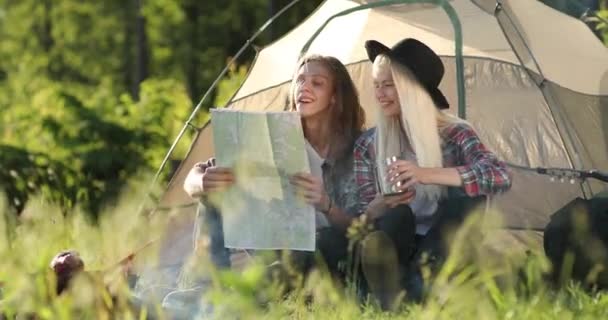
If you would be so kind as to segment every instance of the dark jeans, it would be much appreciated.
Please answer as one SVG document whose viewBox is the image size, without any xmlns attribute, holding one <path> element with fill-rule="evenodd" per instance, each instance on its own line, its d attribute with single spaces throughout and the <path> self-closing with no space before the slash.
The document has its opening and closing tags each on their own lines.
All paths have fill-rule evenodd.
<svg viewBox="0 0 608 320">
<path fill-rule="evenodd" d="M 394 243 L 397 250 L 400 263 L 404 265 L 409 265 L 412 261 L 418 262 L 425 254 L 435 260 L 445 258 L 448 253 L 448 239 L 462 224 L 470 212 L 486 198 L 477 196 L 476 198 L 456 198 L 447 200 L 440 203 L 436 213 L 435 212 L 436 219 L 426 235 L 419 235 L 415 233 L 416 225 L 414 215 L 408 205 L 400 205 L 394 208 L 390 208 L 378 219 L 373 222 L 377 230 L 384 231 Z"/>
<path fill-rule="evenodd" d="M 224 239 L 222 219 L 221 215 L 218 209 L 208 204 L 203 204 L 199 210 L 200 218 L 199 222 L 204 224 L 202 227 L 207 231 L 210 241 L 209 253 L 213 264 L 218 268 L 229 268 L 231 264 L 230 259 L 230 250 L 225 247 L 224 243 Z M 201 226 L 197 226 L 197 229 L 201 229 Z"/>
<path fill-rule="evenodd" d="M 401 205 L 390 209 L 375 222 L 376 229 L 385 232 L 393 242 L 397 251 L 402 277 L 402 285 L 408 293 L 408 298 L 417 301 L 422 299 L 424 285 L 420 269 L 421 265 L 431 266 L 431 270 L 438 270 L 448 255 L 450 238 L 462 224 L 470 212 L 483 201 L 486 197 L 466 198 L 452 198 L 441 202 L 435 214 L 436 219 L 426 235 L 417 235 L 415 231 L 416 225 L 414 215 L 408 205 Z"/>
<path fill-rule="evenodd" d="M 361 277 L 361 271 L 358 265 L 354 265 L 355 261 L 353 256 L 349 256 L 348 248 L 350 241 L 343 230 L 334 227 L 330 227 L 317 230 L 317 250 L 321 255 L 331 274 L 345 280 L 348 275 L 348 270 L 358 273 L 359 280 Z M 375 230 L 384 231 L 395 245 L 400 263 L 405 265 L 412 253 L 415 233 L 414 217 L 409 206 L 404 205 L 392 209 L 374 222 Z M 307 267 L 312 267 L 312 262 Z"/>
<path fill-rule="evenodd" d="M 412 263 L 416 264 L 420 263 L 425 253 L 434 261 L 442 261 L 447 255 L 446 236 L 461 225 L 472 208 L 486 198 L 480 197 L 478 198 L 458 198 L 447 200 L 441 203 L 436 214 L 438 218 L 425 236 L 418 236 L 415 232 L 415 218 L 409 206 L 401 205 L 391 209 L 374 221 L 375 229 L 386 233 L 395 245 L 401 267 L 405 270 L 413 270 Z M 343 278 L 347 275 L 341 265 L 352 261 L 349 257 L 348 249 L 349 241 L 344 231 L 333 227 L 317 230 L 317 250 L 322 256 L 330 272 L 335 275 Z M 217 209 L 211 206 L 207 205 L 202 217 L 202 221 L 206 226 L 210 239 L 210 253 L 212 261 L 218 268 L 225 268 L 230 267 L 230 250 L 224 247 L 224 241 L 221 215 Z M 314 266 L 314 253 L 295 250 L 294 254 L 296 264 L 304 273 Z"/>
<path fill-rule="evenodd" d="M 389 208 L 383 215 L 374 221 L 375 230 L 384 232 L 392 241 L 395 246 L 400 265 L 405 266 L 407 265 L 415 249 L 415 231 L 416 227 L 414 214 L 408 205 L 400 205 L 393 208 Z"/>
<path fill-rule="evenodd" d="M 486 198 L 482 196 L 473 198 L 467 197 L 452 198 L 445 200 L 440 203 L 436 212 L 436 219 L 431 227 L 425 235 L 416 235 L 415 247 L 416 247 L 412 262 L 418 264 L 424 263 L 427 258 L 434 268 L 439 268 L 448 255 L 449 251 L 449 245 L 454 234 L 460 227 L 469 215 L 477 207 L 484 202 Z"/>
<path fill-rule="evenodd" d="M 317 230 L 316 236 L 316 252 L 304 251 L 289 251 L 290 262 L 301 274 L 306 274 L 312 270 L 316 264 L 316 258 L 320 255 L 328 270 L 333 276 L 344 280 L 348 271 L 344 268 L 349 259 L 348 247 L 349 242 L 344 231 L 334 227 L 328 227 Z"/>
<path fill-rule="evenodd" d="M 556 281 L 563 277 L 564 281 L 571 277 L 577 280 L 588 281 L 602 288 L 608 288 L 608 271 L 602 271 L 596 274 L 595 279 L 587 277 L 596 265 L 603 265 L 605 270 L 608 266 L 608 198 L 596 198 L 589 200 L 577 198 L 553 214 L 549 223 L 545 229 L 543 243 L 546 255 L 552 263 L 554 270 L 552 276 Z M 566 260 L 567 253 L 571 255 L 571 260 Z"/>
<path fill-rule="evenodd" d="M 317 250 L 322 256 L 329 270 L 333 274 L 343 275 L 345 270 L 341 270 L 340 266 L 348 260 L 348 246 L 349 242 L 344 231 L 333 227 L 327 227 L 317 231 L 316 239 L 317 245 Z M 222 221 L 221 215 L 218 209 L 208 204 L 202 213 L 202 222 L 207 230 L 210 240 L 210 253 L 211 259 L 214 265 L 219 268 L 226 268 L 230 267 L 230 251 L 224 245 L 224 239 Z M 293 263 L 303 272 L 307 272 L 314 266 L 314 252 L 298 251 L 293 251 L 291 255 Z"/>
</svg>

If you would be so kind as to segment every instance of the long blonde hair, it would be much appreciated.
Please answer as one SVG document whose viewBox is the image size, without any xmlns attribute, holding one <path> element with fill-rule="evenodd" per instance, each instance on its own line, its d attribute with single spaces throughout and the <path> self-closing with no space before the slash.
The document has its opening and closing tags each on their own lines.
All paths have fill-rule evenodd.
<svg viewBox="0 0 608 320">
<path fill-rule="evenodd" d="M 394 63 L 385 55 L 378 55 L 375 60 L 373 66 L 374 77 L 382 71 L 390 70 L 399 97 L 400 111 L 400 116 L 387 118 L 382 112 L 380 107 L 376 108 L 377 112 L 376 147 L 376 157 L 379 179 L 384 179 L 386 165 L 384 160 L 389 156 L 400 155 L 404 146 L 410 149 L 415 155 L 418 166 L 430 168 L 443 168 L 440 131 L 447 126 L 464 121 L 463 120 L 441 111 L 436 107 L 431 97 L 428 93 L 407 67 Z M 420 185 L 417 189 L 418 196 L 422 193 L 432 200 L 438 201 L 446 195 L 446 188 L 438 185 Z"/>
</svg>

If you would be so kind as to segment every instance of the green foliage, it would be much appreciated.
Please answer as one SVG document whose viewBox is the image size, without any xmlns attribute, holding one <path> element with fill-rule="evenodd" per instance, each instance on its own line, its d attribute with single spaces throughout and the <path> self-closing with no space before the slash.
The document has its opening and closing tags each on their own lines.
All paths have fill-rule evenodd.
<svg viewBox="0 0 608 320">
<path fill-rule="evenodd" d="M 179 132 L 192 111 L 192 104 L 182 83 L 172 79 L 162 79 L 152 78 L 141 83 L 140 101 L 135 101 L 127 94 L 122 94 L 120 103 L 114 110 L 114 119 L 123 127 L 138 131 L 140 136 L 147 136 L 151 145 L 141 144 L 141 152 L 144 156 L 146 164 L 160 164 L 173 139 Z M 183 157 L 188 150 L 180 149 L 173 155 L 178 158 Z M 206 111 L 199 113 L 199 118 L 205 118 Z M 155 169 L 151 167 L 147 169 Z"/>
<path fill-rule="evenodd" d="M 608 8 L 604 8 L 604 9 L 597 12 L 597 15 L 602 19 L 597 19 L 596 17 L 595 21 L 597 22 L 596 27 L 596 28 L 600 33 L 602 37 L 604 43 L 608 48 L 608 23 L 605 21 L 608 21 Z"/>
<path fill-rule="evenodd" d="M 142 83 L 141 98 L 136 103 L 126 94 L 120 99 L 98 96 L 90 100 L 83 100 L 60 87 L 49 87 L 33 96 L 31 102 L 37 113 L 26 112 L 21 108 L 9 106 L 5 116 L 22 119 L 5 128 L 4 136 L 9 159 L 4 159 L 6 172 L 17 171 L 24 181 L 16 180 L 17 185 L 8 184 L 5 188 L 11 198 L 25 200 L 24 191 L 37 192 L 38 188 L 22 189 L 16 194 L 17 186 L 31 184 L 29 171 L 44 172 L 48 169 L 37 162 L 5 161 L 28 157 L 43 158 L 54 165 L 54 170 L 67 183 L 58 185 L 55 176 L 36 176 L 37 182 L 48 187 L 55 186 L 55 190 L 43 194 L 64 193 L 60 201 L 57 195 L 48 198 L 69 207 L 79 202 L 88 212 L 98 213 L 104 203 L 111 203 L 119 194 L 128 178 L 139 172 L 153 170 L 162 159 L 172 140 L 189 114 L 192 106 L 183 86 L 176 81 L 151 79 Z M 94 111 L 105 109 L 114 113 L 103 114 Z M 106 104 L 96 105 L 100 103 L 111 103 L 114 107 L 108 109 Z M 17 153 L 11 148 L 21 147 Z M 25 149 L 33 154 L 26 155 Z M 182 156 L 186 150 L 179 150 Z"/>
<path fill-rule="evenodd" d="M 523 254 L 503 243 L 501 252 L 492 249 L 501 238 L 486 223 L 478 224 L 479 220 L 471 219 L 452 241 L 453 254 L 435 277 L 429 277 L 428 296 L 422 305 L 404 301 L 394 313 L 382 312 L 372 299 L 359 303 L 347 289 L 333 281 L 324 269 L 314 270 L 305 280 L 286 278 L 281 265 L 269 268 L 267 259 L 276 255 L 257 255 L 243 271 L 215 271 L 204 252 L 199 256 L 193 256 L 190 265 L 198 273 L 193 279 L 207 278 L 210 284 L 201 294 L 200 300 L 213 308 L 204 309 L 200 315 L 218 319 L 359 319 L 605 319 L 608 315 L 608 294 L 590 291 L 575 283 L 569 283 L 561 288 L 554 288 L 544 281 L 548 266 L 541 250 Z M 162 234 L 169 223 L 169 215 L 155 215 L 150 218 L 132 214 L 138 204 L 132 201 L 139 194 L 125 194 L 123 200 L 102 215 L 98 224 L 92 225 L 76 210 L 62 212 L 58 207 L 39 201 L 30 201 L 21 215 L 12 236 L 6 233 L 7 207 L 0 196 L 0 283 L 0 314 L 23 317 L 29 315 L 42 319 L 134 319 L 157 313 L 161 319 L 168 315 L 153 305 L 141 309 L 127 288 L 123 274 L 114 267 L 118 261 Z M 76 279 L 70 290 L 59 296 L 54 293 L 55 277 L 49 268 L 49 261 L 59 251 L 68 248 L 78 251 L 85 264 L 86 275 Z M 133 267 L 136 272 L 156 265 L 158 252 L 164 246 L 157 242 L 137 253 Z"/>
<path fill-rule="evenodd" d="M 217 107 L 224 107 L 230 100 L 240 87 L 244 81 L 247 75 L 248 69 L 246 65 L 242 65 L 237 67 L 232 65 L 227 76 L 219 82 L 218 87 L 218 92 L 214 104 Z"/>
<path fill-rule="evenodd" d="M 9 315 L 20 314 L 19 320 L 27 315 L 36 315 L 35 319 L 133 319 L 140 315 L 128 305 L 129 297 L 124 276 L 116 263 L 150 240 L 155 240 L 150 235 L 161 235 L 167 223 L 167 216 L 161 215 L 150 218 L 132 214 L 136 209 L 137 203 L 119 202 L 112 211 L 107 211 L 100 219 L 99 223 L 92 225 L 76 210 L 62 212 L 58 207 L 46 204 L 42 201 L 31 201 L 24 210 L 12 236 L 6 233 L 5 218 L 9 212 L 0 199 L 0 254 L 3 258 L 0 262 L 0 315 Z M 75 280 L 74 290 L 60 296 L 55 293 L 56 278 L 49 266 L 52 257 L 59 252 L 68 248 L 78 251 L 83 259 L 87 273 Z M 153 265 L 159 243 L 154 243 L 138 253 L 138 260 L 135 264 Z M 142 196 L 135 194 L 128 194 L 124 198 Z"/>
<path fill-rule="evenodd" d="M 268 277 L 256 277 L 261 264 L 254 264 L 248 273 L 223 275 L 218 278 L 219 285 L 205 297 L 214 304 L 214 316 L 221 317 L 312 319 L 504 319 L 597 319 L 608 316 L 608 297 L 605 293 L 589 291 L 574 283 L 569 283 L 562 288 L 554 288 L 544 280 L 550 267 L 541 250 L 526 252 L 499 244 L 500 250 L 495 248 L 500 237 L 494 228 L 498 222 L 489 221 L 484 217 L 473 215 L 451 242 L 452 254 L 444 266 L 433 276 L 428 276 L 428 270 L 422 268 L 428 282 L 426 301 L 421 305 L 404 301 L 395 313 L 381 312 L 372 299 L 359 306 L 346 290 L 329 279 L 328 274 L 322 270 L 313 271 L 303 285 L 295 288 L 287 295 L 278 293 L 282 288 L 268 283 Z M 256 290 L 251 290 L 251 283 L 255 283 Z M 531 241 L 525 248 L 533 248 Z"/>
<path fill-rule="evenodd" d="M 132 176 L 157 169 L 195 105 L 226 63 L 226 57 L 235 53 L 270 14 L 268 0 L 220 1 L 177 0 L 116 0 L 100 1 L 50 0 L 1 0 L 0 5 L 0 176 L 0 188 L 4 189 L 15 211 L 21 211 L 26 200 L 37 194 L 67 210 L 77 205 L 96 216 L 104 206 L 113 202 Z M 217 98 L 214 92 L 192 123 L 199 127 L 209 119 L 207 109 L 213 105 L 224 105 L 243 79 L 254 52 L 251 48 L 219 85 Z M 281 18 L 276 26 L 256 40 L 255 45 L 261 46 L 289 30 L 322 1 L 303 1 Z M 189 129 L 172 155 L 174 160 L 185 156 L 194 132 Z M 289 1 L 275 0 L 272 10 L 276 11 Z M 168 172 L 164 170 L 161 181 L 168 179 Z M 58 176 L 46 174 L 50 170 Z"/>
<path fill-rule="evenodd" d="M 78 173 L 70 168 L 64 166 L 59 162 L 51 160 L 47 155 L 39 153 L 31 153 L 16 147 L 6 146 L 0 145 L 0 189 L 6 191 L 7 199 L 17 211 L 21 211 L 32 194 L 38 193 L 47 199 L 63 208 L 71 208 L 74 204 L 78 196 L 78 189 L 76 184 L 78 181 Z"/>
</svg>

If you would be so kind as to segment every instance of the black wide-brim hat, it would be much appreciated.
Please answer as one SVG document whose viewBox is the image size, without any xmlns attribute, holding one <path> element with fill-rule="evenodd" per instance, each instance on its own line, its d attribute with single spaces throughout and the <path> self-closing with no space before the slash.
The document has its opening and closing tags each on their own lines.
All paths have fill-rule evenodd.
<svg viewBox="0 0 608 320">
<path fill-rule="evenodd" d="M 438 55 L 431 49 L 423 43 L 418 40 L 411 38 L 407 38 L 400 41 L 390 48 L 379 42 L 374 40 L 369 40 L 365 42 L 365 46 L 369 59 L 373 62 L 378 55 L 383 54 L 389 57 L 391 61 L 396 62 L 408 68 L 431 96 L 437 108 L 441 109 L 445 109 L 449 108 L 449 103 L 438 87 L 444 74 L 444 66 Z"/>
</svg>

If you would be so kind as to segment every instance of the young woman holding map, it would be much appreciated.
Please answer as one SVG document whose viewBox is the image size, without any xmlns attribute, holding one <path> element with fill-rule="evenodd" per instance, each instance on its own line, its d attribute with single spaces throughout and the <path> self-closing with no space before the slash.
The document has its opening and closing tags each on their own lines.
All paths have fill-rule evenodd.
<svg viewBox="0 0 608 320">
<path fill-rule="evenodd" d="M 346 260 L 348 243 L 345 233 L 352 219 L 358 215 L 357 207 L 358 203 L 355 180 L 353 172 L 353 150 L 354 142 L 364 130 L 365 116 L 364 111 L 360 105 L 357 90 L 344 65 L 334 57 L 312 55 L 301 60 L 291 83 L 288 111 L 299 111 L 312 173 L 298 173 L 291 177 L 290 181 L 296 188 L 298 194 L 317 210 L 316 222 L 317 230 L 316 247 L 325 259 L 330 270 L 334 273 L 338 273 L 338 262 Z M 235 177 L 231 168 L 216 167 L 212 159 L 204 163 L 199 163 L 190 172 L 185 183 L 185 189 L 193 198 L 225 190 L 235 182 Z M 221 215 L 213 206 L 206 204 L 204 219 L 211 238 L 211 256 L 217 266 L 226 267 L 230 265 L 228 250 L 224 248 Z M 295 253 L 297 262 L 303 271 L 310 269 L 314 260 L 311 253 Z"/>
</svg>

